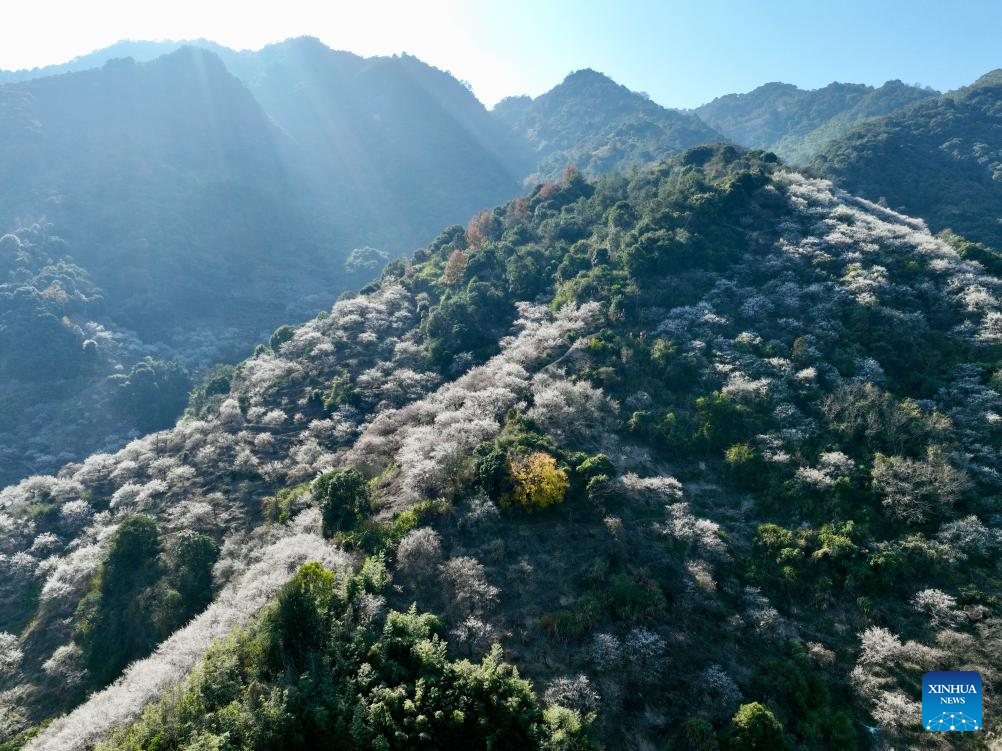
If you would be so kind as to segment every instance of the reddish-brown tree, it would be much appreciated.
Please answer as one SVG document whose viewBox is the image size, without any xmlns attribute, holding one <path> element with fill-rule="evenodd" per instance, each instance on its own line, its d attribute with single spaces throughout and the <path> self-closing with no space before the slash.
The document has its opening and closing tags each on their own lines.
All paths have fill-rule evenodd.
<svg viewBox="0 0 1002 751">
<path fill-rule="evenodd" d="M 454 286 L 463 281 L 468 261 L 464 252 L 460 250 L 454 250 L 450 255 L 446 263 L 443 276 L 444 283 L 449 286 Z"/>
</svg>

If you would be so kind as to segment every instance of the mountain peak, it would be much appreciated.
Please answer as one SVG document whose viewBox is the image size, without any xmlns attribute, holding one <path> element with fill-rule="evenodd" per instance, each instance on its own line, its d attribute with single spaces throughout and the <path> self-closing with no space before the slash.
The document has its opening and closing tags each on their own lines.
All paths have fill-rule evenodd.
<svg viewBox="0 0 1002 751">
<path fill-rule="evenodd" d="M 605 74 L 590 68 L 584 68 L 572 72 L 566 76 L 563 82 L 563 84 L 588 82 L 589 83 L 611 83 L 617 85 L 615 81 Z"/>
</svg>

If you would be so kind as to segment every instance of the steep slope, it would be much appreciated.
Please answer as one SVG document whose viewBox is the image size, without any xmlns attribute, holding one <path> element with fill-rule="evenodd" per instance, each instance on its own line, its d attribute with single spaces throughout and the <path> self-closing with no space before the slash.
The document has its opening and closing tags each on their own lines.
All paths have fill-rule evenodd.
<svg viewBox="0 0 1002 751">
<path fill-rule="evenodd" d="M 790 84 L 768 83 L 744 94 L 732 94 L 720 97 L 694 110 L 699 117 L 729 139 L 744 146 L 771 150 L 793 164 L 804 164 L 828 143 L 861 122 L 887 114 L 915 102 L 935 96 L 936 92 L 895 81 L 890 81 L 876 88 L 860 84 L 833 83 L 818 90 L 802 90 Z"/>
<path fill-rule="evenodd" d="M 303 320 L 331 304 L 345 288 L 364 283 L 389 259 L 427 242 L 441 226 L 462 220 L 514 194 L 529 163 L 517 140 L 453 77 L 409 57 L 367 59 L 328 49 L 314 39 L 296 39 L 253 53 L 234 52 L 202 41 L 221 55 L 187 46 L 144 64 L 115 58 L 100 68 L 0 86 L 0 228 L 10 233 L 0 251 L 0 432 L 0 482 L 54 470 L 68 460 L 123 443 L 127 432 L 171 424 L 179 406 L 173 389 L 151 382 L 139 398 L 114 401 L 120 391 L 105 376 L 125 374 L 146 357 L 179 361 L 195 372 L 216 360 L 236 360 L 281 323 Z M 151 55 L 163 46 L 128 42 L 74 62 L 71 69 L 123 52 Z M 351 251 L 370 247 L 367 263 L 354 263 Z M 74 285 L 83 274 L 89 287 L 81 299 Z"/>
<path fill-rule="evenodd" d="M 313 37 L 300 37 L 269 45 L 258 51 L 234 51 L 204 39 L 187 42 L 124 41 L 62 65 L 30 71 L 10 72 L 0 80 L 24 80 L 98 67 L 114 59 L 129 57 L 146 62 L 187 45 L 212 52 L 252 93 L 265 112 L 295 144 L 297 180 L 309 179 L 308 191 L 317 193 L 332 226 L 340 228 L 356 244 L 367 242 L 400 254 L 429 239 L 438 228 L 512 196 L 531 165 L 528 146 L 494 119 L 468 89 L 452 76 L 409 56 L 363 58 L 352 53 L 332 50 Z M 387 210 L 385 195 L 393 195 L 393 211 Z"/>
<path fill-rule="evenodd" d="M 46 217 L 72 245 L 76 260 L 91 272 L 119 320 L 140 331 L 161 334 L 165 328 L 188 326 L 195 320 L 217 318 L 238 320 L 268 306 L 268 292 L 286 275 L 330 272 L 332 264 L 324 264 L 319 246 L 304 229 L 304 207 L 292 198 L 294 182 L 287 169 L 289 140 L 272 124 L 247 90 L 209 53 L 189 47 L 141 66 L 128 60 L 112 62 L 100 69 L 0 87 L 4 114 L 0 127 L 0 171 L 9 176 L 0 192 L 0 215 L 7 222 Z M 255 266 L 239 286 L 230 283 L 240 269 Z M 294 251 L 281 260 L 270 249 L 284 244 Z"/>
<path fill-rule="evenodd" d="M 390 221 L 372 221 L 368 243 L 402 253 L 429 239 L 442 225 L 464 220 L 473 213 L 515 195 L 520 178 L 529 170 L 527 148 L 496 122 L 471 92 L 451 75 L 409 56 L 363 58 L 350 53 L 331 50 L 314 38 L 304 37 L 271 45 L 258 52 L 226 53 L 226 66 L 245 83 L 272 118 L 309 157 L 317 190 L 330 197 L 329 208 L 347 221 L 358 212 L 375 217 L 388 214 Z M 401 246 L 400 223 L 410 245 Z M 391 208 L 386 206 L 386 195 L 394 196 Z"/>
<path fill-rule="evenodd" d="M 999 645 L 998 515 L 1002 368 L 1002 280 L 962 257 L 917 221 L 783 169 L 763 153 L 705 146 L 635 176 L 590 183 L 575 175 L 487 212 L 465 232 L 456 226 L 370 285 L 196 392 L 191 415 L 172 428 L 0 493 L 4 688 L 8 736 L 79 704 L 28 743 L 30 749 L 85 748 L 117 726 L 102 748 L 255 748 L 488 747 L 489 739 L 527 748 L 586 748 L 589 734 L 612 747 L 711 747 L 718 742 L 804 748 L 934 747 L 915 721 L 922 672 L 962 664 L 987 676 L 985 742 L 997 741 L 998 679 L 991 667 Z M 79 703 L 132 659 L 141 659 L 220 591 L 223 597 L 105 692 Z M 283 586 L 298 547 L 328 568 L 307 565 Z M 233 611 L 254 569 L 262 589 Z M 256 616 L 247 613 L 277 590 L 276 599 Z M 235 624 L 247 624 L 210 648 L 210 642 Z M 100 623 L 114 623 L 115 638 L 101 638 Z"/>
<path fill-rule="evenodd" d="M 976 241 L 1002 248 L 1002 71 L 987 74 L 972 85 L 916 105 L 860 127 L 828 145 L 814 160 L 813 166 L 854 192 L 926 219 L 934 230 L 949 228 Z"/>
<path fill-rule="evenodd" d="M 587 175 L 626 170 L 634 166 L 643 166 L 696 145 L 721 141 L 720 135 L 691 114 L 665 108 L 613 81 L 604 75 L 588 68 L 570 74 L 562 83 L 535 99 L 527 97 L 510 97 L 499 102 L 493 110 L 494 115 L 529 142 L 535 150 L 536 165 L 533 179 L 557 179 L 568 165 L 574 164 Z"/>
<path fill-rule="evenodd" d="M 0 87 L 0 223 L 13 232 L 4 236 L 0 253 L 0 389 L 3 466 L 0 475 L 6 482 L 55 467 L 106 446 L 121 446 L 127 433 L 147 420 L 141 412 L 116 409 L 109 374 L 126 372 L 146 356 L 181 359 L 193 369 L 241 352 L 286 317 L 305 317 L 335 296 L 344 261 L 319 241 L 322 214 L 299 194 L 291 162 L 292 142 L 273 125 L 246 89 L 208 52 L 186 48 L 144 65 L 119 60 L 93 70 Z M 151 426 L 171 425 L 182 402 L 151 385 L 142 406 L 169 413 Z"/>
</svg>

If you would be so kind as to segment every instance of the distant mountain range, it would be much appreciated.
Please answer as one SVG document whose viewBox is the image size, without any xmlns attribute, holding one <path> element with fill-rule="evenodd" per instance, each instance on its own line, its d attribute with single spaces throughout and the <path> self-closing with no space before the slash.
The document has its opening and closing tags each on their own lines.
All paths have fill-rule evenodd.
<svg viewBox="0 0 1002 751">
<path fill-rule="evenodd" d="M 814 168 L 831 177 L 848 190 L 926 219 L 934 230 L 949 229 L 1002 250 L 1002 69 L 987 74 L 970 86 L 919 103 L 860 126 L 825 147 L 811 162 Z"/>
<path fill-rule="evenodd" d="M 197 371 L 218 359 L 239 357 L 280 323 L 303 320 L 331 304 L 344 289 L 365 283 L 380 267 L 345 265 L 354 248 L 369 246 L 382 262 L 428 242 L 442 226 L 465 222 L 481 209 L 517 194 L 531 166 L 529 151 L 454 78 L 411 57 L 364 58 L 330 50 L 312 39 L 294 39 L 251 54 L 189 46 L 128 43 L 57 68 L 21 75 L 22 81 L 0 85 L 0 231 L 13 233 L 0 248 L 0 403 L 9 406 L 0 418 L 3 476 L 17 477 L 102 446 L 114 434 L 119 445 L 132 421 L 94 420 L 94 412 L 107 413 L 102 379 L 146 356 L 180 360 Z M 127 50 L 149 60 L 115 57 Z M 87 289 L 86 306 L 78 302 L 77 289 Z"/>
<path fill-rule="evenodd" d="M 186 46 L 192 46 L 207 49 L 217 54 L 226 54 L 232 51 L 227 48 L 205 39 L 196 40 L 168 41 L 123 40 L 104 48 L 77 57 L 65 63 L 52 64 L 40 67 L 8 71 L 0 70 L 0 84 L 18 82 L 92 69 L 101 67 L 110 60 L 126 58 L 131 58 L 137 62 L 147 62 Z"/>
<path fill-rule="evenodd" d="M 584 69 L 570 74 L 562 83 L 535 99 L 525 96 L 505 98 L 495 106 L 493 113 L 532 146 L 536 161 L 534 177 L 538 179 L 554 179 L 570 164 L 591 175 L 648 164 L 696 145 L 727 140 L 693 114 L 664 108 L 643 95 L 632 91 L 594 70 Z"/>
<path fill-rule="evenodd" d="M 904 84 L 899 81 L 890 81 L 877 88 L 859 84 L 834 83 L 816 90 L 804 90 L 787 83 L 768 83 L 747 93 L 722 96 L 693 110 L 702 120 L 720 132 L 726 139 L 744 146 L 774 151 L 785 160 L 797 164 L 806 162 L 830 141 L 848 132 L 854 125 L 885 114 L 917 101 L 934 97 L 938 92 Z"/>
</svg>

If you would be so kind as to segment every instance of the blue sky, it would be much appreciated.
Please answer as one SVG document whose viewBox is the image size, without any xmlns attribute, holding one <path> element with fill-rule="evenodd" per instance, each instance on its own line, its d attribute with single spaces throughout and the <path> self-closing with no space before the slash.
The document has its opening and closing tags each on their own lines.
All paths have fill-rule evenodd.
<svg viewBox="0 0 1002 751">
<path fill-rule="evenodd" d="M 311 34 L 334 47 L 368 55 L 407 51 L 470 82 L 476 94 L 489 106 L 507 94 L 540 94 L 577 68 L 592 67 L 667 106 L 692 107 L 724 93 L 748 90 L 768 81 L 782 80 L 812 89 L 836 81 L 878 84 L 893 78 L 943 89 L 955 88 L 1002 64 L 1002 1 L 968 0 L 956 3 L 907 0 L 816 2 L 784 0 L 734 1 L 714 0 L 532 0 L 427 0 L 423 2 L 319 2 L 303 0 L 264 3 L 229 0 L 38 0 L 13 4 L 0 12 L 0 69 L 31 67 L 65 60 L 124 38 L 160 39 L 205 37 L 236 48 L 253 48 L 291 36 Z"/>
</svg>

